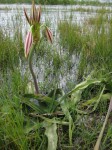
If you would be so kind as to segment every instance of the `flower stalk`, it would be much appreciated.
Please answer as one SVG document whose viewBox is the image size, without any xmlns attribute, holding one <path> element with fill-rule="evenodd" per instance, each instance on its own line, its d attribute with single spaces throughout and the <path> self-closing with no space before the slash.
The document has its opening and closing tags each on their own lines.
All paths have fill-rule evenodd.
<svg viewBox="0 0 112 150">
<path fill-rule="evenodd" d="M 33 51 L 35 50 L 36 44 L 37 43 L 33 43 L 30 51 L 28 59 L 29 67 L 31 73 L 33 78 L 35 89 L 35 94 L 39 94 L 39 90 L 37 81 L 36 76 L 33 70 L 32 61 Z"/>
<path fill-rule="evenodd" d="M 24 10 L 24 14 L 26 18 L 26 19 L 30 26 L 30 30 L 27 35 L 26 37 L 25 44 L 25 57 L 28 58 L 29 67 L 31 74 L 33 78 L 35 89 L 35 94 L 39 94 L 39 90 L 38 85 L 35 74 L 33 70 L 32 61 L 33 54 L 37 44 L 38 46 L 41 39 L 40 34 L 40 32 L 42 28 L 45 34 L 43 35 L 47 37 L 46 38 L 52 43 L 52 33 L 48 27 L 47 26 L 40 23 L 41 13 L 41 6 L 39 6 L 38 10 L 35 5 L 34 0 L 32 0 L 32 12 L 29 18 L 29 16 L 28 16 L 25 7 Z"/>
</svg>

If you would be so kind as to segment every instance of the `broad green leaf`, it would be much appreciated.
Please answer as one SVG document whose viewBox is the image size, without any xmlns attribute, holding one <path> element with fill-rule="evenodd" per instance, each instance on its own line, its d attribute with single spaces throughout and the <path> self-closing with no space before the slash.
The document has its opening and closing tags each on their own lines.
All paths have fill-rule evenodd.
<svg viewBox="0 0 112 150">
<path fill-rule="evenodd" d="M 45 127 L 47 125 L 44 123 L 49 122 L 47 123 L 51 123 L 55 124 L 53 123 L 58 124 L 65 125 L 69 125 L 69 122 L 63 121 L 62 120 L 50 119 L 41 115 L 37 116 L 41 118 L 46 121 L 43 123 L 43 127 Z"/>
<path fill-rule="evenodd" d="M 47 96 L 45 96 L 41 94 L 36 95 L 34 94 L 26 94 L 23 96 L 27 99 L 25 101 L 24 99 L 24 104 L 25 102 L 28 106 L 32 107 L 33 105 L 33 109 L 36 111 L 38 111 L 44 113 L 46 112 L 47 113 L 55 111 L 56 107 L 60 104 L 58 104 L 59 102 L 55 100 L 54 99 Z M 35 102 L 37 101 L 38 105 L 37 104 L 35 108 L 33 101 Z M 35 99 L 33 100 L 32 101 L 31 103 L 31 98 L 32 99 Z"/>
<path fill-rule="evenodd" d="M 67 104 L 66 106 L 66 101 L 65 103 L 61 103 L 61 106 L 62 110 L 69 122 L 69 142 L 71 146 L 72 144 L 72 134 L 74 129 L 74 125 L 73 120 L 70 114 L 69 109 Z"/>
<path fill-rule="evenodd" d="M 90 80 L 86 79 L 88 80 L 84 81 L 77 85 L 76 86 L 73 90 L 68 93 L 71 94 L 74 92 L 79 91 L 77 90 L 82 90 L 86 88 L 90 85 L 93 84 L 100 83 L 104 80 L 103 79 L 99 80 L 95 79 L 88 79 Z"/>
<path fill-rule="evenodd" d="M 22 103 L 27 105 L 31 108 L 38 113 L 42 113 L 40 114 L 45 113 L 45 109 L 42 107 L 38 105 L 37 105 L 31 101 L 27 99 L 23 99 L 22 102 Z"/>
<path fill-rule="evenodd" d="M 100 94 L 93 98 L 89 100 L 88 100 L 85 102 L 81 104 L 80 103 L 82 109 L 84 105 L 85 106 L 93 107 L 92 111 L 88 112 L 84 110 L 80 110 L 76 108 L 77 113 L 82 114 L 86 114 L 91 113 L 96 110 L 97 107 L 100 101 L 106 101 L 110 99 L 112 95 L 112 93 L 109 93 L 103 94 L 104 88 L 103 88 Z"/>
<path fill-rule="evenodd" d="M 34 94 L 25 94 L 24 97 L 27 98 L 32 98 L 36 99 L 41 102 L 51 103 L 52 102 L 52 98 L 49 97 L 41 94 L 36 95 Z"/>
<path fill-rule="evenodd" d="M 105 80 L 103 79 L 98 80 L 96 79 L 85 79 L 87 80 L 80 83 L 78 85 L 77 84 L 75 88 L 63 96 L 58 99 L 58 100 L 60 103 L 64 103 L 65 99 L 69 96 L 70 96 L 74 95 L 73 96 L 77 95 L 76 97 L 76 100 L 75 98 L 74 101 L 75 103 L 79 101 L 80 101 L 80 96 L 81 96 L 80 93 L 86 88 L 90 85 L 93 84 L 98 84 L 102 82 L 103 81 Z M 78 98 L 79 96 L 79 99 L 77 99 Z M 76 94 L 80 94 L 78 95 Z"/>
<path fill-rule="evenodd" d="M 94 104 L 96 102 L 96 98 L 97 100 L 99 96 L 97 96 L 93 98 L 88 100 L 82 104 L 82 106 L 86 106 Z M 103 101 L 110 99 L 110 98 L 112 95 L 111 93 L 105 93 L 107 94 L 102 94 L 101 99 Z"/>
<path fill-rule="evenodd" d="M 105 87 L 103 87 L 103 88 L 99 95 L 95 97 L 90 100 L 89 100 L 81 105 L 83 106 L 87 106 L 92 107 L 93 106 L 93 107 L 92 111 L 88 112 L 87 111 L 83 112 L 82 110 L 77 110 L 77 112 L 79 112 L 80 114 L 80 112 L 85 114 L 86 113 L 87 114 L 92 112 L 95 111 L 102 97 Z M 94 104 L 95 105 L 93 105 L 93 104 Z"/>
<path fill-rule="evenodd" d="M 57 148 L 57 144 L 58 138 L 56 130 L 57 130 L 57 126 L 56 123 L 52 123 L 54 124 L 48 124 L 48 126 L 46 126 L 45 136 L 46 135 L 48 139 L 48 149 L 46 150 L 56 150 Z"/>
<path fill-rule="evenodd" d="M 70 103 L 71 103 L 71 107 L 73 107 L 80 101 L 81 97 L 82 91 L 79 90 L 71 94 L 71 98 Z"/>
</svg>

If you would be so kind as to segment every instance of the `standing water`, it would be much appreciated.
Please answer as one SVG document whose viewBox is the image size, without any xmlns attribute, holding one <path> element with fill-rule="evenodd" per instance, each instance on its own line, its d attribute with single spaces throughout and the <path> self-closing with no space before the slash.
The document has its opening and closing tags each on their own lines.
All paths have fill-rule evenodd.
<svg viewBox="0 0 112 150">
<path fill-rule="evenodd" d="M 58 36 L 57 26 L 58 28 L 58 23 L 60 23 L 60 21 L 66 21 L 64 20 L 75 22 L 79 24 L 82 24 L 86 19 L 95 15 L 96 13 L 95 11 L 99 9 L 102 9 L 102 7 L 98 6 L 89 6 L 69 5 L 65 6 L 61 5 L 50 5 L 44 6 L 43 4 L 42 9 L 42 16 L 41 21 L 42 23 L 47 22 L 50 26 L 51 30 L 53 31 L 54 39 L 54 47 L 56 47 L 56 49 L 60 49 L 59 46 L 60 45 L 56 42 L 59 35 Z M 30 15 L 30 11 L 31 5 L 25 4 L 14 4 L 10 5 L 6 4 L 8 5 L 0 5 L 0 28 L 6 32 L 12 37 L 14 32 L 13 31 L 21 29 L 23 38 L 23 40 L 25 36 L 27 31 L 29 30 L 29 27 L 25 19 L 23 8 L 26 8 L 27 11 Z M 75 60 L 75 64 L 74 69 L 71 73 L 71 75 L 68 73 L 66 73 L 66 76 L 61 76 L 59 77 L 61 82 L 60 83 L 60 87 L 65 87 L 67 79 L 67 78 L 70 80 L 74 80 L 75 82 L 77 71 L 77 66 L 78 60 L 75 55 L 74 57 L 73 55 L 72 59 Z M 38 79 L 43 82 L 44 78 L 44 71 L 39 70 L 35 68 L 36 72 L 38 72 Z M 94 11 L 90 12 L 82 12 L 78 10 L 78 8 L 85 9 L 91 9 Z M 44 70 L 43 66 L 46 64 L 41 64 L 41 68 Z M 111 7 L 106 7 L 106 9 L 111 9 Z M 23 68 L 22 71 L 24 70 Z M 104 2 L 103 0 L 102 2 Z M 78 11 L 75 11 L 76 10 Z"/>
</svg>

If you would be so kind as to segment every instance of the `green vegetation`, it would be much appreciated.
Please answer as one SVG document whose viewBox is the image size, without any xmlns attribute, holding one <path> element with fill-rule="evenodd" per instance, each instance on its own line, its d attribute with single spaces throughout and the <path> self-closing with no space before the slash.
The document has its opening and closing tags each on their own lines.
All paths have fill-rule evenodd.
<svg viewBox="0 0 112 150">
<path fill-rule="evenodd" d="M 59 24 L 60 38 L 61 43 L 64 49 L 70 54 L 76 53 L 76 54 L 80 55 L 79 70 L 79 76 L 86 74 L 86 75 L 90 73 L 92 69 L 93 70 L 96 70 L 96 76 L 98 76 L 98 74 L 103 74 L 111 72 L 112 65 L 111 64 L 111 59 L 112 55 L 111 51 L 112 47 L 111 43 L 112 35 L 112 18 L 108 19 L 108 14 L 104 13 L 99 13 L 101 14 L 98 14 L 94 17 L 90 18 L 84 22 L 83 27 L 82 25 L 80 26 L 76 24 L 73 24 L 72 21 L 66 22 L 68 21 L 62 22 Z"/>
<path fill-rule="evenodd" d="M 72 11 L 78 12 L 82 12 L 95 13 L 93 12 L 100 13 L 112 13 L 112 10 L 107 8 L 106 9 L 104 5 L 104 8 L 102 5 L 102 8 L 96 9 L 88 8 L 84 8 L 80 6 L 80 7 L 72 9 Z"/>
<path fill-rule="evenodd" d="M 19 55 L 21 58 L 21 53 L 23 56 L 23 49 L 24 49 L 23 47 L 22 34 L 17 31 L 15 31 L 15 33 L 13 34 L 15 34 L 13 38 L 15 39 L 11 39 L 10 35 L 8 35 L 8 33 L 5 33 L 1 30 L 0 33 L 0 45 L 2 50 L 0 50 L 0 70 L 3 71 L 7 71 L 5 70 L 9 69 L 13 70 L 14 68 L 19 66 Z M 5 36 L 4 36 L 5 34 L 7 35 Z"/>
<path fill-rule="evenodd" d="M 50 150 L 51 146 L 53 150 L 60 149 L 67 150 L 71 150 L 75 148 L 77 150 L 89 150 L 94 149 L 95 144 L 104 122 L 108 108 L 110 99 L 112 95 L 112 65 L 111 61 L 112 55 L 112 17 L 109 18 L 106 11 L 101 11 L 93 17 L 87 19 L 80 25 L 77 23 L 72 21 L 73 15 L 69 21 L 61 21 L 58 25 L 58 36 L 55 44 L 55 39 L 53 45 L 49 44 L 44 38 L 38 47 L 36 47 L 34 56 L 32 60 L 36 64 L 35 71 L 39 82 L 40 92 L 41 94 L 35 95 L 33 85 L 24 54 L 24 49 L 21 24 L 21 17 L 17 16 L 13 18 L 13 25 L 17 27 L 7 33 L 3 28 L 0 31 L 0 55 L 0 100 L 0 149 L 13 150 L 29 150 L 27 149 Z M 100 149 L 103 150 L 111 149 L 112 145 L 112 130 L 111 119 L 108 119 L 108 124 L 106 125 L 100 145 Z M 13 37 L 11 33 L 11 32 L 13 32 Z M 15 18 L 20 18 L 16 20 Z"/>
<path fill-rule="evenodd" d="M 50 4 L 54 5 L 63 4 L 68 4 L 83 5 L 88 5 L 103 6 L 108 5 L 109 7 L 112 3 L 110 2 L 104 2 L 102 3 L 98 0 L 88 0 L 90 1 L 86 0 L 36 0 L 34 1 L 38 4 Z M 0 3 L 4 4 L 9 3 L 7 4 L 16 3 L 31 3 L 31 0 L 25 0 L 27 1 L 21 0 L 0 0 Z"/>
<path fill-rule="evenodd" d="M 73 3 L 73 0 L 54 0 L 56 1 L 52 0 L 35 0 L 36 3 L 43 4 L 68 4 Z M 10 3 L 8 4 L 13 3 L 31 3 L 31 0 L 23 1 L 25 0 L 0 0 L 0 3 Z"/>
</svg>

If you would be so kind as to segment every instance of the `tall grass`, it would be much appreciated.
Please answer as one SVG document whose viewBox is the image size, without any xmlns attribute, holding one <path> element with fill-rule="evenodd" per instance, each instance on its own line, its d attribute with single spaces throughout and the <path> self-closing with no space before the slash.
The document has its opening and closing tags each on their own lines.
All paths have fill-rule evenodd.
<svg viewBox="0 0 112 150">
<path fill-rule="evenodd" d="M 71 23 L 66 21 L 59 24 L 60 38 L 63 48 L 66 48 L 66 51 L 70 52 L 73 54 L 78 52 L 79 57 L 80 55 L 79 70 L 79 76 L 87 75 L 88 74 L 93 70 L 100 74 L 107 73 L 111 72 L 112 65 L 111 64 L 112 51 L 111 53 L 112 46 L 111 43 L 112 36 L 111 38 L 112 28 L 112 19 L 107 17 L 109 16 L 105 13 L 100 13 L 102 14 L 98 14 L 94 17 L 87 20 L 80 26 L 76 24 Z"/>
<path fill-rule="evenodd" d="M 89 70 L 93 69 L 94 70 L 98 70 L 102 72 L 103 70 L 106 73 L 111 72 L 111 70 L 112 66 L 110 62 L 111 62 L 111 58 L 112 54 L 111 51 L 112 47 L 111 44 L 112 34 L 111 36 L 112 30 L 112 18 L 108 18 L 108 15 L 104 14 L 102 14 L 97 16 L 96 17 L 96 18 L 91 19 L 87 22 L 90 24 L 91 24 L 92 28 L 91 27 L 89 31 L 88 29 L 85 30 L 87 34 L 87 44 L 86 44 L 84 49 L 82 55 L 80 66 L 82 69 L 82 64 L 85 64 L 85 66 L 83 69 L 85 70 L 85 67 Z"/>
<path fill-rule="evenodd" d="M 2 30 L 0 32 L 0 40 L 1 38 L 0 43 L 1 47 L 0 48 L 0 70 L 5 70 L 7 68 L 12 69 L 13 71 L 14 65 L 17 66 L 19 61 L 18 54 L 18 52 L 15 44 L 14 41 L 11 40 L 10 37 L 6 36 L 8 35 L 4 36 L 4 34 Z"/>
<path fill-rule="evenodd" d="M 39 124 L 38 120 L 36 118 L 36 125 L 34 121 L 35 119 L 30 120 L 30 117 L 24 114 L 23 112 L 25 112 L 25 108 L 22 105 L 23 100 L 22 100 L 27 86 L 28 80 L 27 76 L 22 77 L 18 69 L 17 70 L 15 69 L 16 70 L 7 75 L 4 75 L 3 80 L 1 84 L 2 88 L 0 88 L 0 112 L 1 116 L 0 121 L 0 149 L 15 149 L 20 150 L 18 149 L 25 150 L 32 148 L 37 149 L 40 147 L 42 148 L 43 146 L 46 147 L 46 143 L 41 132 L 44 132 L 40 129 L 39 131 L 38 129 L 40 125 Z M 34 125 L 37 130 L 33 132 L 32 127 Z M 41 147 L 41 143 L 43 139 L 44 140 L 43 144 Z M 30 134 L 30 130 L 32 131 Z M 9 77 L 10 75 L 10 79 Z"/>
</svg>

